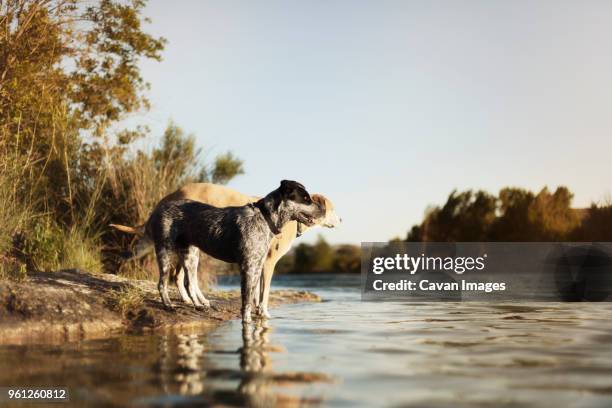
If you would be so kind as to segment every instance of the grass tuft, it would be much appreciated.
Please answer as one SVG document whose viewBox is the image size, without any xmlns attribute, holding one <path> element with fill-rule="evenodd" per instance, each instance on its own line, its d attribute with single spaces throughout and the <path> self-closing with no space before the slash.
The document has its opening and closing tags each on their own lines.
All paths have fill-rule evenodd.
<svg viewBox="0 0 612 408">
<path fill-rule="evenodd" d="M 125 285 L 111 294 L 109 301 L 109 305 L 113 311 L 114 310 L 120 313 L 125 317 L 129 311 L 133 311 L 138 309 L 143 306 L 145 297 L 144 291 L 138 287 L 130 285 Z"/>
<path fill-rule="evenodd" d="M 0 280 L 9 280 L 21 282 L 27 280 L 27 268 L 25 264 L 16 259 L 0 256 Z"/>
</svg>

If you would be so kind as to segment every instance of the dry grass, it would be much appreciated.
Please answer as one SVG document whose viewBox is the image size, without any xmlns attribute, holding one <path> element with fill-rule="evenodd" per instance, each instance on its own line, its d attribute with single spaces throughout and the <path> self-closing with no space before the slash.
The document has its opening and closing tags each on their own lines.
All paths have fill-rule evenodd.
<svg viewBox="0 0 612 408">
<path fill-rule="evenodd" d="M 121 264 L 118 271 L 118 275 L 131 279 L 140 280 L 158 281 L 158 274 L 154 256 L 148 254 L 143 260 L 133 261 L 129 261 Z"/>
<path fill-rule="evenodd" d="M 14 244 L 20 239 L 35 215 L 28 197 L 22 193 L 19 181 L 23 179 L 31 166 L 28 159 L 12 152 L 0 142 L 0 279 L 22 280 L 26 279 L 26 265 L 17 255 Z"/>
<path fill-rule="evenodd" d="M 75 268 L 95 273 L 103 270 L 136 279 L 157 280 L 158 273 L 154 257 L 150 255 L 141 261 L 123 263 L 120 253 L 127 249 L 133 237 L 108 228 L 109 223 L 132 225 L 143 223 L 157 203 L 165 196 L 186 183 L 206 179 L 208 172 L 222 181 L 242 172 L 241 162 L 230 155 L 218 157 L 214 167 L 209 169 L 203 166 L 193 137 L 185 134 L 177 127 L 171 124 L 165 133 L 161 145 L 148 151 L 136 151 L 132 154 L 120 147 L 98 147 L 93 159 L 89 161 L 88 151 L 81 152 L 81 164 L 94 163 L 99 165 L 74 165 L 78 160 L 51 161 L 61 149 L 51 148 L 47 157 L 37 161 L 32 160 L 28 149 L 19 145 L 20 135 L 12 133 L 0 123 L 0 262 L 2 266 L 0 277 L 21 276 L 24 270 L 52 270 Z M 203 261 L 200 273 L 202 285 L 206 288 L 212 271 L 223 270 L 226 266 Z M 32 146 L 41 141 L 32 135 Z M 11 140 L 11 146 L 2 140 Z"/>
<path fill-rule="evenodd" d="M 87 211 L 83 220 L 69 228 L 63 228 L 56 222 L 51 214 L 35 210 L 38 204 L 32 196 L 34 189 L 26 180 L 31 180 L 35 163 L 26 156 L 11 152 L 0 143 L 0 279 L 25 279 L 28 269 L 52 271 L 60 269 L 77 268 L 96 273 L 102 271 L 102 263 L 98 236 L 87 229 L 91 211 Z M 92 204 L 96 197 L 92 197 Z"/>
<path fill-rule="evenodd" d="M 14 258 L 10 258 L 2 256 L 0 258 L 0 280 L 23 281 L 27 279 L 27 269 L 25 264 L 19 261 Z"/>
<path fill-rule="evenodd" d="M 100 250 L 100 245 L 97 238 L 88 236 L 81 230 L 73 228 L 64 236 L 61 261 L 57 269 L 79 269 L 87 271 L 91 273 L 101 273 L 103 270 L 102 256 Z"/>
<path fill-rule="evenodd" d="M 136 310 L 143 306 L 145 297 L 145 294 L 143 290 L 135 286 L 129 285 L 125 285 L 120 289 L 112 293 L 109 300 L 109 306 L 114 310 L 120 313 L 124 316 L 126 316 L 128 312 Z"/>
<path fill-rule="evenodd" d="M 20 183 L 28 169 L 28 160 L 7 150 L 0 143 L 0 254 L 7 254 L 12 248 L 15 235 L 24 230 L 33 217 L 33 212 L 27 196 L 22 193 Z"/>
</svg>

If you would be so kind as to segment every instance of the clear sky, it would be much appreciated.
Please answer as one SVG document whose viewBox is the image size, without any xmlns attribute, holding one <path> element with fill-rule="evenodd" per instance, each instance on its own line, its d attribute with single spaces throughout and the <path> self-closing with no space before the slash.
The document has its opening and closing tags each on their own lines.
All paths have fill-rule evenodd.
<svg viewBox="0 0 612 408">
<path fill-rule="evenodd" d="M 163 62 L 142 62 L 144 76 L 151 84 L 152 111 L 135 118 L 159 135 L 171 119 L 196 136 L 200 146 L 208 150 L 208 158 L 230 149 L 245 161 L 246 173 L 229 184 L 242 192 L 261 195 L 273 190 L 282 178 L 301 180 L 311 192 L 322 192 L 334 202 L 345 223 L 337 230 L 322 231 L 330 242 L 378 241 L 405 235 L 411 225 L 420 221 L 427 205 L 443 203 L 452 189 L 484 188 L 494 193 L 508 184 L 533 189 L 566 185 L 575 193 L 575 207 L 610 197 L 612 176 L 612 1 L 358 1 L 354 0 L 272 1 L 150 1 L 145 14 L 154 20 L 146 30 L 169 39 Z M 304 240 L 311 241 L 317 236 L 311 231 Z"/>
</svg>

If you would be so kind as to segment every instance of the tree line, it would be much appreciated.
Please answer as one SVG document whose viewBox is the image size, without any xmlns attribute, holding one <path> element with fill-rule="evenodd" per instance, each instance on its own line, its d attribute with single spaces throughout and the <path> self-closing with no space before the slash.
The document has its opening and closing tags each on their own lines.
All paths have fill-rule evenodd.
<svg viewBox="0 0 612 408">
<path fill-rule="evenodd" d="M 546 187 L 536 193 L 521 188 L 509 187 L 501 189 L 497 197 L 483 190 L 452 191 L 445 204 L 427 209 L 423 222 L 413 226 L 407 235 L 406 241 L 453 242 L 504 241 L 544 242 L 549 241 L 612 241 L 612 206 L 607 204 L 599 205 L 593 204 L 588 208 L 580 209 L 572 208 L 573 195 L 568 188 L 560 186 L 552 193 Z"/>
<path fill-rule="evenodd" d="M 482 190 L 452 191 L 444 204 L 427 208 L 423 221 L 410 229 L 404 239 L 395 238 L 391 241 L 427 242 L 498 242 L 603 241 L 612 241 L 612 205 L 605 204 L 601 205 L 592 204 L 589 208 L 577 209 L 572 207 L 573 194 L 565 187 L 561 186 L 551 193 L 546 187 L 536 193 L 522 188 L 508 187 L 501 189 L 497 196 Z M 320 236 L 314 244 L 301 243 L 279 263 L 278 271 L 288 273 L 321 272 L 360 272 L 360 247 L 349 245 L 331 246 Z"/>
<path fill-rule="evenodd" d="M 319 273 L 324 272 L 347 273 L 360 273 L 361 255 L 359 246 L 347 244 L 331 246 L 320 234 L 314 244 L 301 243 L 297 246 L 284 257 L 280 261 L 275 270 L 280 273 Z"/>
</svg>

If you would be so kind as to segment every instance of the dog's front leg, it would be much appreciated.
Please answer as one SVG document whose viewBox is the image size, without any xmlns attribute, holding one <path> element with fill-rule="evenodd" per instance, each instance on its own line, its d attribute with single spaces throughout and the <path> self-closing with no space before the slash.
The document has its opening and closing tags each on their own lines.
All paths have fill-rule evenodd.
<svg viewBox="0 0 612 408">
<path fill-rule="evenodd" d="M 258 313 L 260 302 L 261 283 L 262 279 L 261 279 L 263 275 L 260 272 L 259 277 L 255 283 L 254 286 L 253 304 L 255 312 Z"/>
<path fill-rule="evenodd" d="M 262 262 L 250 262 L 244 264 L 241 268 L 241 282 L 242 318 L 243 322 L 251 322 L 251 318 L 252 306 L 254 302 L 254 298 L 256 286 L 259 282 L 261 271 Z"/>
<path fill-rule="evenodd" d="M 185 261 L 185 266 L 188 272 L 188 280 L 189 278 L 188 286 L 189 294 L 191 297 L 196 308 L 201 308 L 205 306 L 210 306 L 210 302 L 205 298 L 200 302 L 199 291 L 197 277 L 197 272 L 199 260 L 199 252 L 198 248 L 194 246 L 190 246 Z"/>
</svg>

